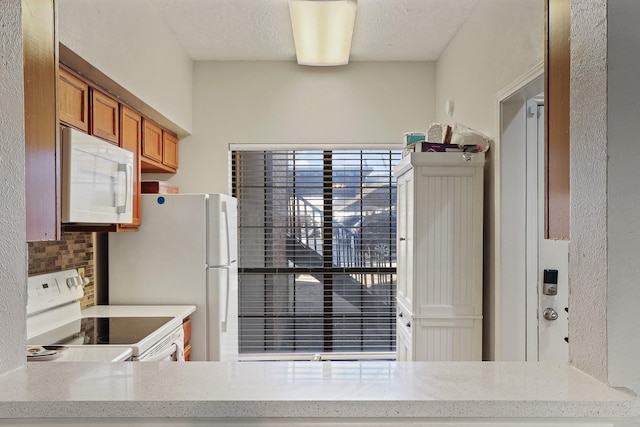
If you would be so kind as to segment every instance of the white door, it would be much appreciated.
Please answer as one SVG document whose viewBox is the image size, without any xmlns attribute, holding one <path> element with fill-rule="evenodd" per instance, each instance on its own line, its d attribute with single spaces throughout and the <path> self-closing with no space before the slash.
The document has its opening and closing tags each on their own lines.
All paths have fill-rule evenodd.
<svg viewBox="0 0 640 427">
<path fill-rule="evenodd" d="M 544 107 L 541 100 L 529 100 L 527 107 L 527 206 L 532 207 L 527 209 L 527 273 L 527 360 L 551 360 L 568 361 L 568 241 L 560 240 L 549 240 L 544 238 L 544 167 L 545 163 L 544 136 Z M 557 275 L 557 279 L 546 281 L 558 283 L 545 283 L 545 269 L 549 278 Z"/>
<path fill-rule="evenodd" d="M 414 255 L 413 251 L 414 215 L 414 173 L 412 169 L 397 178 L 397 250 L 397 285 L 396 292 L 398 300 L 408 308 L 413 308 L 413 260 Z"/>
</svg>

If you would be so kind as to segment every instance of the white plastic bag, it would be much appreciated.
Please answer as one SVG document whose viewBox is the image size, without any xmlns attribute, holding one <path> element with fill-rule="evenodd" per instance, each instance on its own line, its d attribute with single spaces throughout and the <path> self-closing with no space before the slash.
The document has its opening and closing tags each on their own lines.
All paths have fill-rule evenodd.
<svg viewBox="0 0 640 427">
<path fill-rule="evenodd" d="M 456 123 L 453 128 L 452 133 L 451 143 L 459 146 L 464 152 L 473 154 L 486 152 L 489 148 L 492 141 L 489 137 L 477 131 L 460 124 Z"/>
</svg>

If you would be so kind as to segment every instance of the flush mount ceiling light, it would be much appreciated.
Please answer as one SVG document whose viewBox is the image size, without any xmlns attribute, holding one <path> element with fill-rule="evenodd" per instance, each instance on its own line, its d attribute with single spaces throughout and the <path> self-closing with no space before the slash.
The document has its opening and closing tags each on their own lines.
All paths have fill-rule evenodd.
<svg viewBox="0 0 640 427">
<path fill-rule="evenodd" d="M 331 66 L 344 65 L 348 63 L 356 11 L 356 0 L 289 0 L 289 6 L 292 25 L 297 59 L 298 64 L 314 66 Z"/>
</svg>

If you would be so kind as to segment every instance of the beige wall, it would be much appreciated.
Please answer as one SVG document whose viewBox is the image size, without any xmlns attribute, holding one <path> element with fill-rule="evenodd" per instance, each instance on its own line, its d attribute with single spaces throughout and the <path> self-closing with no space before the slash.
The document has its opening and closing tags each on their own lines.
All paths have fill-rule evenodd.
<svg viewBox="0 0 640 427">
<path fill-rule="evenodd" d="M 496 137 L 496 95 L 504 88 L 543 60 L 544 50 L 544 2 L 540 0 L 484 0 L 479 2 L 472 15 L 444 51 L 437 63 L 436 74 L 436 117 L 438 121 L 452 123 L 457 121 L 487 134 L 492 137 Z M 445 114 L 445 100 L 452 100 L 454 104 L 453 117 Z"/>
<path fill-rule="evenodd" d="M 355 143 L 397 143 L 400 148 L 403 134 L 408 131 L 423 131 L 434 120 L 435 68 L 434 63 L 416 62 L 393 62 L 353 63 L 341 68 L 304 67 L 292 62 L 196 62 L 194 76 L 194 119 L 193 134 L 181 142 L 180 153 L 181 170 L 171 181 L 179 186 L 182 192 L 229 192 L 228 143 L 291 143 L 301 147 L 308 143 L 336 144 Z"/>
<path fill-rule="evenodd" d="M 544 53 L 544 2 L 540 0 L 484 0 L 479 3 L 469 19 L 450 43 L 437 62 L 436 73 L 436 91 L 435 108 L 437 121 L 451 124 L 460 123 L 484 133 L 493 138 L 496 143 L 487 154 L 487 165 L 485 171 L 485 297 L 484 319 L 484 358 L 492 360 L 500 357 L 500 321 L 508 321 L 499 318 L 499 278 L 496 273 L 500 261 L 497 255 L 500 232 L 498 225 L 500 221 L 498 208 L 500 187 L 498 107 L 497 98 L 499 93 L 542 62 Z M 446 115 L 445 106 L 447 100 L 453 102 L 453 116 Z"/>
<path fill-rule="evenodd" d="M 189 133 L 192 126 L 192 81 L 193 63 L 164 22 L 147 0 L 56 0 L 58 8 L 59 40 L 77 54 L 173 122 Z"/>
<path fill-rule="evenodd" d="M 0 280 L 0 358 L 0 375 L 23 366 L 25 362 L 24 344 L 26 340 L 26 280 L 27 276 L 24 171 L 25 164 L 24 153 L 24 129 L 21 6 L 21 0 L 5 0 L 0 3 L 0 178 L 2 189 L 0 193 Z"/>
</svg>

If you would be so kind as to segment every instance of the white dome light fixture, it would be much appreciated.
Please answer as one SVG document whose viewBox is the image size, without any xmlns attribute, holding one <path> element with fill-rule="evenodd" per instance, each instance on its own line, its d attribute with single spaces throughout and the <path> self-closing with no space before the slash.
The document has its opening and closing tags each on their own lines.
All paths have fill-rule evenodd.
<svg viewBox="0 0 640 427">
<path fill-rule="evenodd" d="M 336 66 L 348 64 L 356 11 L 356 0 L 289 0 L 289 7 L 297 59 L 298 64 L 312 66 Z"/>
</svg>

